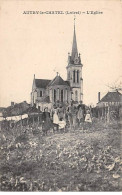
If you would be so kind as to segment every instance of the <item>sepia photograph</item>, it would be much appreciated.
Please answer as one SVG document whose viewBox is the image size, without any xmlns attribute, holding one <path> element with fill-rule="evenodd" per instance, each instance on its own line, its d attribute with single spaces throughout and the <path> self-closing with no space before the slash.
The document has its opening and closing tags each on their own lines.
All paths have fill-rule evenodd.
<svg viewBox="0 0 122 195">
<path fill-rule="evenodd" d="M 122 99 L 122 1 L 116 0 L 111 1 L 103 0 L 99 1 L 91 0 L 72 1 L 40 0 L 20 0 L 16 1 L 1 0 L 0 3 L 0 192 L 118 192 L 122 191 Z"/>
</svg>

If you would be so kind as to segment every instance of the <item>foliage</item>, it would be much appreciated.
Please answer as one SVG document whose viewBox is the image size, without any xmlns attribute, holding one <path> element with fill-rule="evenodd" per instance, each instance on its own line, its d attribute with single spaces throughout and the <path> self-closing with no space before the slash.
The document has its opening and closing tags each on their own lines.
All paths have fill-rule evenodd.
<svg viewBox="0 0 122 195">
<path fill-rule="evenodd" d="M 96 122 L 90 127 L 85 126 L 83 130 L 70 130 L 66 133 L 62 132 L 54 134 L 50 131 L 47 136 L 43 136 L 41 129 L 35 129 L 29 128 L 25 131 L 18 127 L 19 134 L 14 133 L 14 128 L 9 131 L 4 129 L 0 134 L 1 139 L 0 143 L 1 147 L 0 156 L 1 159 L 0 164 L 0 171 L 1 175 L 0 180 L 0 190 L 3 191 L 121 191 L 120 180 L 121 180 L 120 176 L 122 168 L 122 162 L 120 156 L 121 139 L 120 134 L 120 126 L 116 123 L 107 125 L 102 123 L 98 121 L 94 121 Z"/>
</svg>

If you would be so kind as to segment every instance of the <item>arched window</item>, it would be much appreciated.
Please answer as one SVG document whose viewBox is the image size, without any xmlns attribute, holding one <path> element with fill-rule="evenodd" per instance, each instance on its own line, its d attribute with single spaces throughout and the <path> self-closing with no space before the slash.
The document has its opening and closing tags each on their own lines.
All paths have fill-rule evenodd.
<svg viewBox="0 0 122 195">
<path fill-rule="evenodd" d="M 73 81 L 75 84 L 75 69 L 73 72 Z"/>
<path fill-rule="evenodd" d="M 75 94 L 75 101 L 78 101 L 78 93 L 76 89 Z"/>
<path fill-rule="evenodd" d="M 70 71 L 68 74 L 68 78 L 70 81 Z"/>
<path fill-rule="evenodd" d="M 77 83 L 79 83 L 79 70 L 77 70 Z"/>
<path fill-rule="evenodd" d="M 56 90 L 54 88 L 54 102 L 56 102 Z"/>
<path fill-rule="evenodd" d="M 40 92 L 40 96 L 41 98 L 43 94 L 41 90 Z"/>
<path fill-rule="evenodd" d="M 63 90 L 61 90 L 61 102 L 63 102 Z"/>
</svg>

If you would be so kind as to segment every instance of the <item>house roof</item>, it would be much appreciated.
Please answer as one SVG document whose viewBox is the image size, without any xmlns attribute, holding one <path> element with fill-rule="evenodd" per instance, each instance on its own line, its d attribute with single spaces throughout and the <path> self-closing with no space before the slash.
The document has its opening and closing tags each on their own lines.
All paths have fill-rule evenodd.
<svg viewBox="0 0 122 195">
<path fill-rule="evenodd" d="M 102 102 L 122 102 L 122 94 L 117 91 L 115 92 L 109 92 L 99 101 Z"/>
<path fill-rule="evenodd" d="M 9 116 L 15 116 L 20 115 L 26 113 L 27 109 L 31 106 L 25 101 L 22 102 L 17 104 L 16 104 L 12 106 L 10 106 L 4 109 L 3 112 L 3 116 L 6 116 L 4 117 Z"/>
<path fill-rule="evenodd" d="M 0 112 L 3 112 L 5 109 L 5 107 L 0 107 Z"/>
<path fill-rule="evenodd" d="M 37 88 L 46 88 L 49 83 L 51 80 L 43 79 L 35 79 L 35 84 Z"/>
<path fill-rule="evenodd" d="M 29 114 L 32 113 L 39 113 L 40 111 L 35 107 L 29 107 L 26 112 Z"/>
<path fill-rule="evenodd" d="M 49 84 L 49 86 L 60 85 L 68 85 L 68 83 L 61 78 L 60 75 L 57 75 Z"/>
</svg>

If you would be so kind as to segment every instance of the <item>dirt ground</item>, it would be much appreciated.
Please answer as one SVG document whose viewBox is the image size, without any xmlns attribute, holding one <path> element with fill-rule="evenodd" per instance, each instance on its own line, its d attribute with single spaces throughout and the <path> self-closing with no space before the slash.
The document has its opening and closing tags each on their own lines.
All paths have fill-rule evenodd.
<svg viewBox="0 0 122 195">
<path fill-rule="evenodd" d="M 0 190 L 3 191 L 122 191 L 122 183 L 121 174 L 122 166 L 121 153 L 122 155 L 121 146 L 121 130 L 120 125 L 116 122 L 109 124 L 105 124 L 101 122 L 96 122 L 89 128 L 73 130 L 68 129 L 68 132 L 55 132 L 57 133 L 49 132 L 47 136 L 43 136 L 41 131 L 38 128 L 33 131 L 29 130 L 26 132 L 19 132 L 19 134 L 14 130 L 2 130 L 0 133 L 0 144 L 1 148 L 0 155 Z"/>
</svg>

